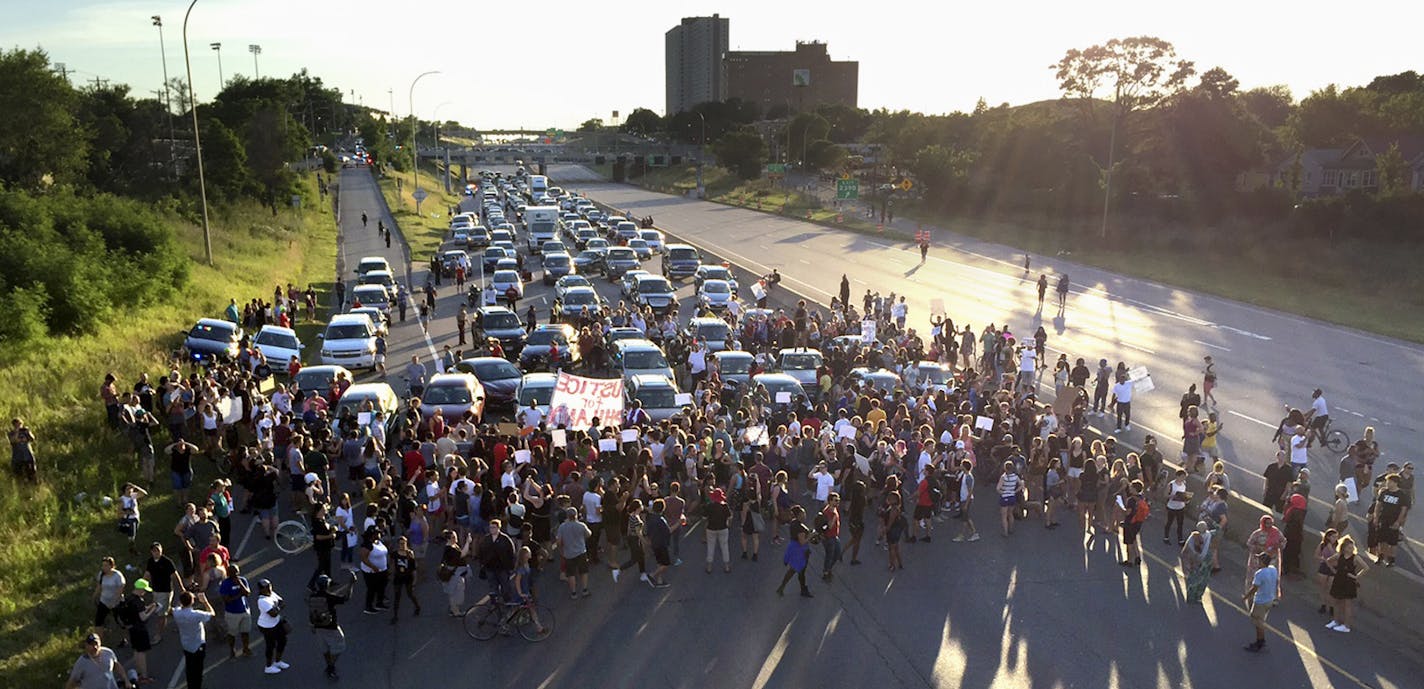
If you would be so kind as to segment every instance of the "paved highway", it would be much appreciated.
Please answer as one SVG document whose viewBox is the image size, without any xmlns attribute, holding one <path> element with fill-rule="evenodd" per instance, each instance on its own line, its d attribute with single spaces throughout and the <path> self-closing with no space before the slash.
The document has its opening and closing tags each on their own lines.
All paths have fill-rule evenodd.
<svg viewBox="0 0 1424 689">
<path fill-rule="evenodd" d="M 1366 425 L 1375 425 L 1384 456 L 1376 466 L 1382 472 L 1385 462 L 1411 460 L 1424 437 L 1418 415 L 1424 407 L 1424 347 L 1115 274 L 1052 257 L 1033 256 L 1029 273 L 1023 271 L 1023 254 L 1002 246 L 962 237 L 935 245 L 922 265 L 915 246 L 744 209 L 657 193 L 628 185 L 599 183 L 593 173 L 579 166 L 551 166 L 549 175 L 561 184 L 636 216 L 651 215 L 667 231 L 763 274 L 779 268 L 785 286 L 825 305 L 837 293 L 841 274 L 851 277 L 852 302 L 858 306 L 865 290 L 907 296 L 911 326 L 927 334 L 932 299 L 941 299 L 958 328 L 971 324 L 977 335 L 986 324 L 1009 325 L 1020 338 L 1028 338 L 1041 323 L 1049 331 L 1049 356 L 1084 357 L 1093 369 L 1098 358 L 1148 367 L 1157 390 L 1134 398 L 1132 430 L 1118 435 L 1134 447 L 1150 432 L 1169 455 L 1180 449 L 1179 397 L 1191 383 L 1201 384 L 1204 355 L 1213 355 L 1219 380 L 1216 396 L 1224 426 L 1219 444 L 1235 490 L 1258 501 L 1262 493 L 1261 470 L 1273 460 L 1276 446 L 1270 441 L 1286 403 L 1308 410 L 1312 389 L 1323 388 L 1335 425 L 1357 440 Z M 1338 476 L 1338 455 L 1318 446 L 1311 452 L 1312 494 L 1310 525 L 1321 525 Z M 1058 316 L 1052 285 L 1065 272 L 1073 285 L 1065 314 Z M 1413 539 L 1399 565 L 1421 573 L 1420 542 Z M 1047 305 L 1038 310 L 1035 281 L 1045 271 L 1051 279 Z M 1424 533 L 1424 510 L 1411 513 L 1407 526 L 1415 535 Z M 1111 418 L 1096 425 L 1112 432 Z M 1356 518 L 1357 535 L 1363 533 L 1363 520 Z M 1354 511 L 1363 516 L 1363 501 Z"/>
</svg>

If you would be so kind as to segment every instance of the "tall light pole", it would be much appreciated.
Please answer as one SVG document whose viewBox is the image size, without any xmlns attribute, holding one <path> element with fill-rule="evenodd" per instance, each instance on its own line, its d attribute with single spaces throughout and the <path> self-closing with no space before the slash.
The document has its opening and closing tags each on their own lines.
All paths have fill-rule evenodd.
<svg viewBox="0 0 1424 689">
<path fill-rule="evenodd" d="M 210 43 L 210 48 L 216 52 L 218 65 L 219 77 L 219 90 L 220 92 L 225 84 L 221 58 L 221 42 Z"/>
<path fill-rule="evenodd" d="M 171 95 L 169 89 L 169 81 L 166 62 L 166 48 L 162 28 L 163 24 L 160 16 L 154 14 L 152 18 L 152 25 L 158 28 L 160 40 L 160 48 L 162 63 L 163 83 L 164 105 L 170 130 L 170 141 L 168 146 L 170 153 L 170 172 L 173 172 L 172 165 L 175 154 L 174 142 L 176 138 L 176 133 L 171 106 Z"/>
<path fill-rule="evenodd" d="M 701 132 L 696 170 L 697 177 L 696 182 L 697 198 L 704 198 L 703 172 L 706 138 L 706 123 L 705 116 L 701 111 L 695 110 L 693 112 L 698 115 L 701 121 Z"/>
<path fill-rule="evenodd" d="M 409 115 L 412 121 L 412 137 L 413 183 L 413 193 L 419 190 L 418 175 L 418 147 L 416 144 L 416 129 L 418 125 L 418 121 L 415 116 L 413 102 L 413 92 L 416 85 L 422 78 L 430 75 L 439 74 L 439 70 L 432 70 L 420 74 L 413 80 L 408 91 L 408 97 Z M 417 201 L 417 208 L 419 204 Z"/>
<path fill-rule="evenodd" d="M 189 16 L 197 0 L 192 0 L 185 14 L 183 26 L 183 33 L 184 55 L 193 125 L 193 133 L 199 177 L 203 232 L 206 261 L 209 265 L 213 265 L 213 256 L 211 243 L 208 208 L 205 187 L 205 177 L 197 115 L 196 100 L 193 89 L 191 65 L 187 39 L 187 28 Z"/>
<path fill-rule="evenodd" d="M 256 44 L 251 44 L 247 47 L 252 54 L 254 62 L 254 79 L 260 79 L 260 73 L 258 67 L 258 56 L 261 54 L 262 50 L 261 46 Z"/>
</svg>

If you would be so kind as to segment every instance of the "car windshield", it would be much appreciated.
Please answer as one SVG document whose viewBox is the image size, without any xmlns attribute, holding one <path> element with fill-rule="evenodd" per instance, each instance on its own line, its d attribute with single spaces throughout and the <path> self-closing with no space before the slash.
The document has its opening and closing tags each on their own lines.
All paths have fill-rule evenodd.
<svg viewBox="0 0 1424 689">
<path fill-rule="evenodd" d="M 640 401 L 644 409 L 667 409 L 676 407 L 674 389 L 658 387 L 660 388 L 641 388 L 633 397 Z"/>
<path fill-rule="evenodd" d="M 266 345 L 290 349 L 296 349 L 298 346 L 297 338 L 291 334 L 272 331 L 262 331 L 255 337 L 255 343 L 261 345 Z"/>
<path fill-rule="evenodd" d="M 725 294 L 730 292 L 729 285 L 723 282 L 715 281 L 710 281 L 704 284 L 704 291 L 711 294 Z"/>
<path fill-rule="evenodd" d="M 699 260 L 696 250 L 685 248 L 671 250 L 668 256 L 669 260 L 676 261 L 692 261 Z"/>
<path fill-rule="evenodd" d="M 545 267 L 556 267 L 561 268 L 569 266 L 570 261 L 569 257 L 565 255 L 553 255 L 545 258 L 544 263 Z"/>
<path fill-rule="evenodd" d="M 586 250 L 580 253 L 579 258 L 586 260 L 597 260 L 600 256 L 599 252 L 592 250 Z"/>
<path fill-rule="evenodd" d="M 625 369 L 642 369 L 667 368 L 667 362 L 662 353 L 655 350 L 645 351 L 626 351 L 623 356 L 623 365 Z"/>
<path fill-rule="evenodd" d="M 517 315 L 510 312 L 499 312 L 485 315 L 482 322 L 484 328 L 493 330 L 498 329 L 512 329 L 521 328 L 522 325 Z"/>
<path fill-rule="evenodd" d="M 449 405 L 454 404 L 469 404 L 472 400 L 468 388 L 464 385 L 452 385 L 443 385 L 427 386 L 421 398 L 422 402 L 429 404 Z"/>
<path fill-rule="evenodd" d="M 389 268 L 385 261 L 362 261 L 358 268 L 358 272 L 367 272 L 375 270 L 385 270 Z"/>
<path fill-rule="evenodd" d="M 494 259 L 505 258 L 506 254 L 504 249 L 500 247 L 490 247 L 485 250 L 483 255 L 487 259 Z"/>
<path fill-rule="evenodd" d="M 327 341 L 349 339 L 364 339 L 370 336 L 370 327 L 358 324 L 341 324 L 328 326 L 325 338 Z"/>
<path fill-rule="evenodd" d="M 548 405 L 554 392 L 554 388 L 550 386 L 528 386 L 521 389 L 518 399 L 519 404 L 526 407 Z"/>
<path fill-rule="evenodd" d="M 316 368 L 304 368 L 295 375 L 294 383 L 299 389 L 306 390 L 325 389 L 334 378 L 333 371 Z"/>
<path fill-rule="evenodd" d="M 789 370 L 809 370 L 818 368 L 821 363 L 821 357 L 815 354 L 803 353 L 791 353 L 782 355 L 782 368 Z"/>
<path fill-rule="evenodd" d="M 190 331 L 189 336 L 195 339 L 207 340 L 217 342 L 229 342 L 232 338 L 232 331 L 219 327 L 203 324 L 198 324 Z"/>
<path fill-rule="evenodd" d="M 535 346 L 548 345 L 555 342 L 559 345 L 567 345 L 567 341 L 563 332 L 559 330 L 541 330 L 535 331 L 529 335 L 526 341 L 526 346 Z"/>
<path fill-rule="evenodd" d="M 520 371 L 507 361 L 482 361 L 474 365 L 476 377 L 483 381 L 490 381 L 521 377 Z"/>
<path fill-rule="evenodd" d="M 704 279 L 713 279 L 726 280 L 730 279 L 730 274 L 725 268 L 707 268 L 704 272 Z"/>
<path fill-rule="evenodd" d="M 947 370 L 936 367 L 924 368 L 920 370 L 921 378 L 929 383 L 939 385 L 948 383 L 951 379 L 951 375 Z"/>
<path fill-rule="evenodd" d="M 641 237 L 645 240 L 651 242 L 657 241 L 659 239 L 658 234 L 654 231 L 645 231 L 641 233 Z"/>
<path fill-rule="evenodd" d="M 631 261 L 636 260 L 636 255 L 631 249 L 625 248 L 613 248 L 608 251 L 608 260 L 620 260 Z"/>
<path fill-rule="evenodd" d="M 387 301 L 388 297 L 384 289 L 365 289 L 357 288 L 354 292 L 354 296 L 356 300 L 364 302 L 383 303 Z"/>
<path fill-rule="evenodd" d="M 645 294 L 665 294 L 673 291 L 670 282 L 665 279 L 659 278 L 654 279 L 647 279 L 641 280 L 638 284 L 638 292 Z"/>
<path fill-rule="evenodd" d="M 698 337 L 710 341 L 722 341 L 726 339 L 728 333 L 728 329 L 726 325 L 722 323 L 706 323 L 698 325 L 696 333 Z"/>
<path fill-rule="evenodd" d="M 567 305 L 591 305 L 595 303 L 595 295 L 591 292 L 579 291 L 566 293 L 563 298 L 563 302 Z"/>
<path fill-rule="evenodd" d="M 719 367 L 722 374 L 746 374 L 750 372 L 752 363 L 752 359 L 739 357 L 730 357 L 719 360 Z"/>
<path fill-rule="evenodd" d="M 628 247 L 636 249 L 647 249 L 648 247 L 647 242 L 641 239 L 633 239 L 628 241 Z"/>
<path fill-rule="evenodd" d="M 503 284 L 507 283 L 511 284 L 521 282 L 517 272 L 512 270 L 500 270 L 495 272 L 492 279 L 494 282 Z"/>
</svg>

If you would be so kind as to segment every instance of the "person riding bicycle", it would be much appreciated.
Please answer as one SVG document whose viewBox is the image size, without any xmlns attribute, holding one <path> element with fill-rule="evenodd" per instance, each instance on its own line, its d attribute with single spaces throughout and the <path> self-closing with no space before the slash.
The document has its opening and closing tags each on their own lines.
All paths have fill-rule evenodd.
<svg viewBox="0 0 1424 689">
<path fill-rule="evenodd" d="M 479 557 L 481 566 L 486 571 L 491 588 L 489 596 L 503 603 L 517 603 L 518 599 L 512 585 L 511 579 L 516 563 L 517 547 L 513 539 L 502 531 L 502 520 L 492 518 L 489 523 L 489 540 L 480 548 Z"/>
<path fill-rule="evenodd" d="M 1326 431 L 1329 424 L 1329 408 L 1321 389 L 1317 388 L 1313 391 L 1310 409 L 1306 414 L 1306 419 L 1308 427 L 1307 438 L 1307 447 L 1312 447 L 1314 442 L 1318 437 L 1323 443 Z"/>
</svg>

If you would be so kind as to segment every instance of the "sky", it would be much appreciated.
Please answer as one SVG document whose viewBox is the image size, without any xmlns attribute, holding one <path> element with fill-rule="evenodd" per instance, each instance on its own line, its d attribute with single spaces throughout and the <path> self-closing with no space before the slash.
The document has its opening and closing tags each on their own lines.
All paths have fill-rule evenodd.
<svg viewBox="0 0 1424 689">
<path fill-rule="evenodd" d="M 198 0 L 188 23 L 193 79 L 199 101 L 209 100 L 219 89 L 218 41 L 224 75 L 290 75 L 304 67 L 357 102 L 408 115 L 412 102 L 419 117 L 455 121 L 478 128 L 573 128 L 585 120 L 647 107 L 661 113 L 664 105 L 664 33 L 686 16 L 728 16 L 731 50 L 791 50 L 797 40 L 824 40 L 833 59 L 860 61 L 859 106 L 941 113 L 972 109 L 981 96 L 991 105 L 1027 103 L 1059 96 L 1051 66 L 1070 48 L 1083 48 L 1118 36 L 1153 35 L 1174 43 L 1180 57 L 1194 61 L 1200 71 L 1221 65 L 1246 88 L 1285 84 L 1298 99 L 1329 84 L 1362 85 L 1377 75 L 1424 69 L 1417 28 L 1424 24 L 1424 1 L 1382 0 L 1358 10 L 1316 0 L 1200 0 L 1190 3 L 1101 0 L 1083 4 L 1032 0 L 980 3 L 911 0 L 884 6 L 838 0 L 807 2 L 731 0 L 591 3 L 555 0 L 540 3 L 413 0 Z M 187 1 L 167 0 L 0 0 L 0 48 L 45 48 L 52 62 L 66 64 L 75 82 L 106 79 L 144 95 L 162 87 L 159 33 L 149 17 L 161 15 L 169 76 L 184 74 L 182 27 Z M 430 69 L 441 72 L 422 79 L 411 94 L 412 79 Z M 262 47 L 255 69 L 249 44 Z"/>
</svg>

